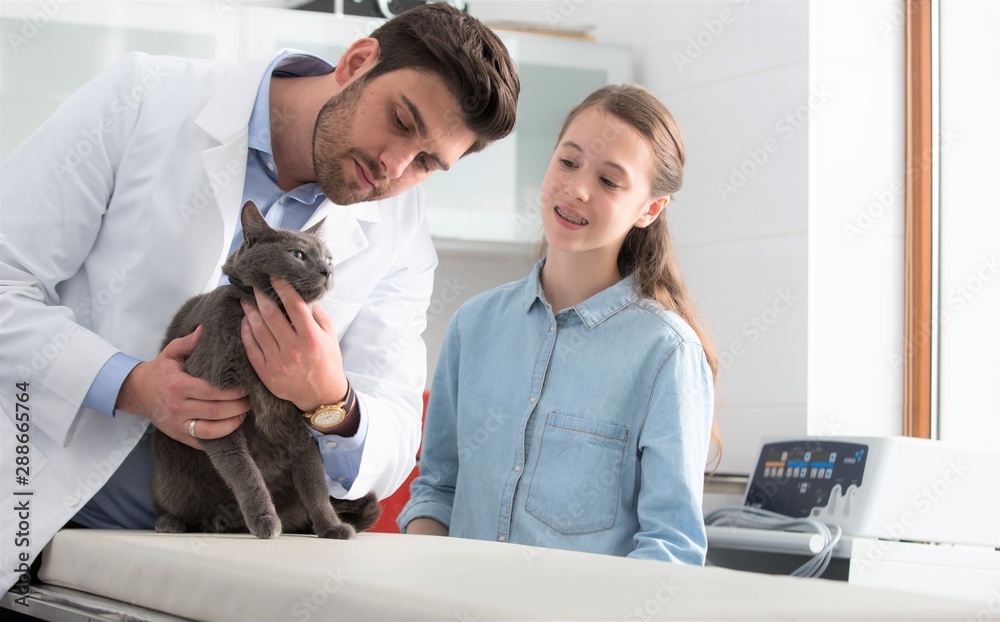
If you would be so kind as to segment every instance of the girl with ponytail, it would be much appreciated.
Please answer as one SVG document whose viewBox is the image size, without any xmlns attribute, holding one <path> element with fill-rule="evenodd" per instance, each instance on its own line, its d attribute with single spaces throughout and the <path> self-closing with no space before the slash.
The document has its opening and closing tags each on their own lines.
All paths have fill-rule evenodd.
<svg viewBox="0 0 1000 622">
<path fill-rule="evenodd" d="M 704 563 L 706 540 L 702 514 L 703 478 L 712 439 L 718 440 L 713 420 L 716 357 L 679 272 L 663 210 L 683 182 L 684 148 L 680 129 L 668 109 L 645 88 L 619 84 L 595 91 L 568 115 L 543 181 L 541 217 L 547 244 L 546 253 L 528 277 L 471 298 L 452 318 L 431 388 L 419 475 L 398 521 L 403 532 L 455 536 L 696 564 Z"/>
</svg>

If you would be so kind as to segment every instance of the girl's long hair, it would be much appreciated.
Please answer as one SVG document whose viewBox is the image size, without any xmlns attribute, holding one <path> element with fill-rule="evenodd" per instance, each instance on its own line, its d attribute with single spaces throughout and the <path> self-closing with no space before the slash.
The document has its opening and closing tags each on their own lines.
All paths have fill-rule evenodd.
<svg viewBox="0 0 1000 622">
<path fill-rule="evenodd" d="M 648 141 L 653 151 L 654 161 L 651 183 L 651 197 L 671 196 L 682 187 L 685 149 L 680 127 L 670 111 L 655 95 L 639 85 L 608 85 L 594 92 L 569 113 L 558 138 L 581 112 L 596 106 L 629 125 Z M 697 310 L 683 281 L 664 213 L 645 228 L 633 227 L 625 238 L 617 259 L 618 270 L 622 276 L 634 275 L 642 293 L 678 315 L 694 330 L 700 341 L 714 379 L 718 373 L 718 357 L 703 319 Z M 721 435 L 713 418 L 711 437 L 716 449 L 715 464 L 721 459 Z"/>
</svg>

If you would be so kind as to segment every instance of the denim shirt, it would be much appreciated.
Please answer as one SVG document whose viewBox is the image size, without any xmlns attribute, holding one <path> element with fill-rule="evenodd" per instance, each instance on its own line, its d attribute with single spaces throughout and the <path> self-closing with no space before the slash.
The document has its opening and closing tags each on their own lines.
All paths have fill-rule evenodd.
<svg viewBox="0 0 1000 622">
<path fill-rule="evenodd" d="M 411 498 L 397 520 L 401 528 L 417 517 L 430 517 L 449 527 L 452 536 L 703 565 L 707 540 L 702 513 L 703 480 L 709 446 L 714 403 L 712 375 L 697 335 L 680 317 L 640 294 L 631 276 L 579 304 L 554 314 L 544 297 L 539 278 L 544 258 L 526 279 L 490 290 L 467 301 L 451 320 L 434 377 L 427 414 L 419 477 L 412 483 Z"/>
</svg>

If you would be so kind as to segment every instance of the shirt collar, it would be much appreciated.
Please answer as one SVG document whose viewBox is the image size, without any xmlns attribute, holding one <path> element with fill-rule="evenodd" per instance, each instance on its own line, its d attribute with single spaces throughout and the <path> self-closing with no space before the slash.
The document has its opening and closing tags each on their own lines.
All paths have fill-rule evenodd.
<svg viewBox="0 0 1000 622">
<path fill-rule="evenodd" d="M 640 296 L 639 290 L 633 273 L 616 283 L 572 308 L 581 319 L 588 329 L 592 328 L 614 314 L 638 300 Z M 540 281 L 540 274 L 545 262 L 544 256 L 535 265 L 527 280 L 525 288 L 525 312 L 529 311 L 533 304 L 537 301 L 547 305 Z"/>
<path fill-rule="evenodd" d="M 266 159 L 274 163 L 271 142 L 269 95 L 270 80 L 273 75 L 282 76 L 315 76 L 329 74 L 335 67 L 322 58 L 302 52 L 283 49 L 274 59 L 266 71 L 258 89 L 257 96 L 251 114 L 248 127 L 248 146 L 266 155 Z"/>
</svg>

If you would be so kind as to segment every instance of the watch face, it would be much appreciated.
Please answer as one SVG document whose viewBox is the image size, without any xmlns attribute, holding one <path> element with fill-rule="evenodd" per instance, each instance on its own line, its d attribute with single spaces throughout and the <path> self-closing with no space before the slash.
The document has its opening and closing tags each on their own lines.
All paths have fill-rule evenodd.
<svg viewBox="0 0 1000 622">
<path fill-rule="evenodd" d="M 312 420 L 314 426 L 330 426 L 338 424 L 343 420 L 345 415 L 341 409 L 328 409 L 320 412 L 315 415 Z"/>
</svg>

